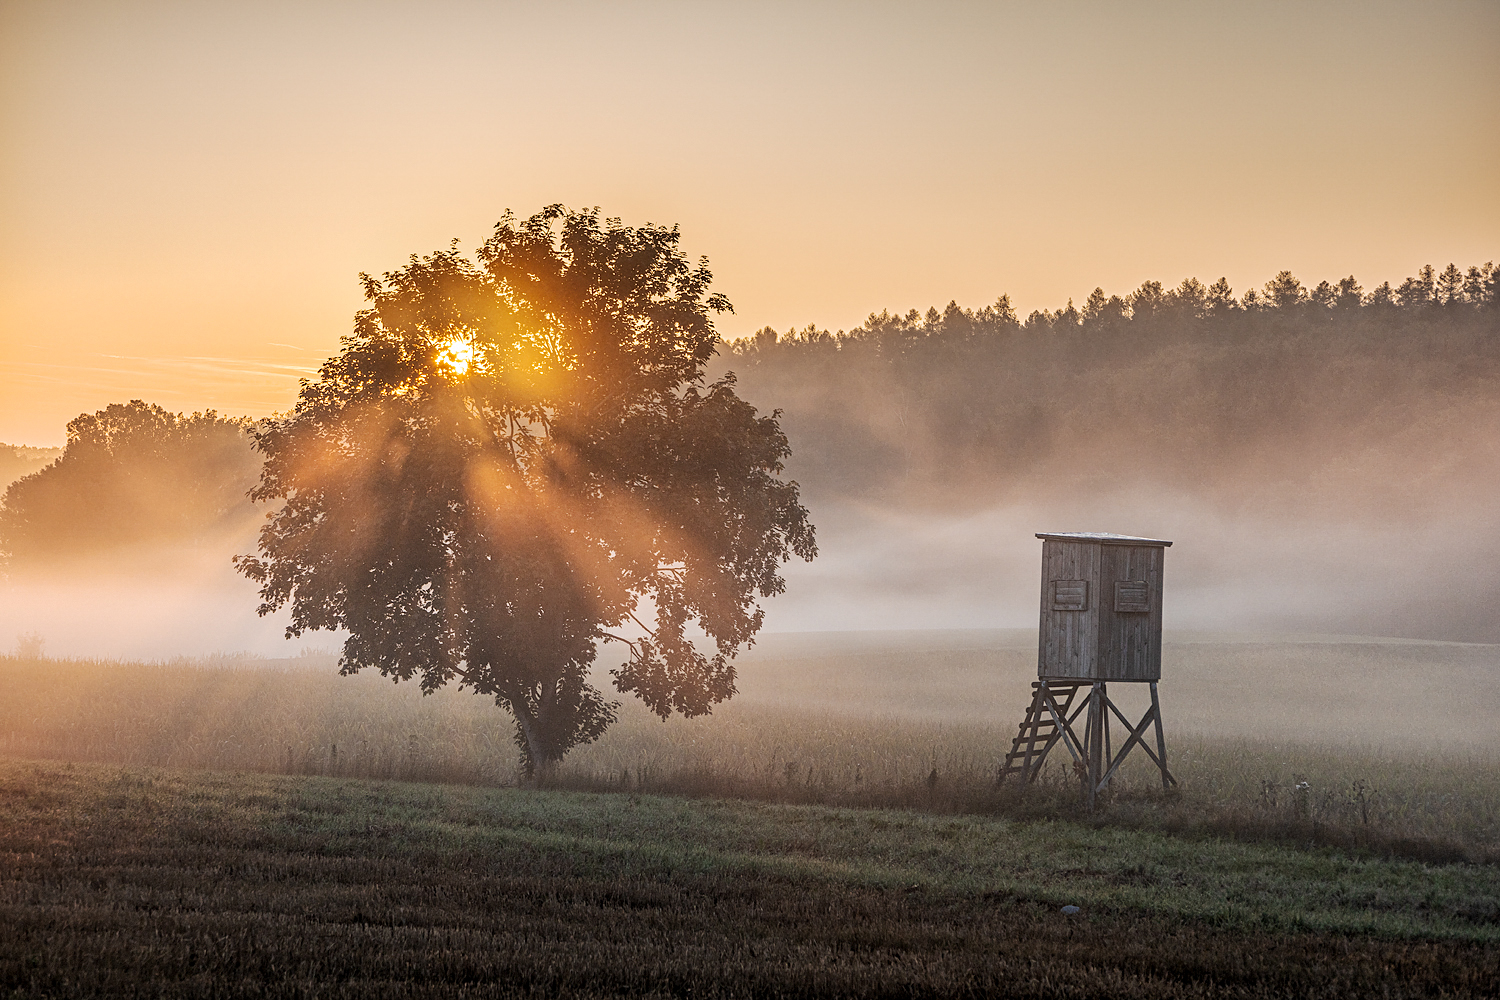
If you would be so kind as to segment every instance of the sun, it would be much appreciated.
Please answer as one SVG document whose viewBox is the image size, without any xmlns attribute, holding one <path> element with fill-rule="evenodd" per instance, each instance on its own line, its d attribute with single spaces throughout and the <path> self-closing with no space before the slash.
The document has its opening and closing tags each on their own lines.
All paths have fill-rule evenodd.
<svg viewBox="0 0 1500 1000">
<path fill-rule="evenodd" d="M 438 352 L 438 362 L 452 371 L 455 376 L 466 376 L 472 368 L 477 368 L 481 362 L 480 354 L 469 339 L 461 337 L 453 337 Z"/>
</svg>

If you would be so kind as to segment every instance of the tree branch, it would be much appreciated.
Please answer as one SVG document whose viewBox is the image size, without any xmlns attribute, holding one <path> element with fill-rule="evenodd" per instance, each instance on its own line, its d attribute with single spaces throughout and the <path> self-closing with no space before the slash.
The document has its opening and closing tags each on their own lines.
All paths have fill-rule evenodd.
<svg viewBox="0 0 1500 1000">
<path fill-rule="evenodd" d="M 652 638 L 656 638 L 656 632 L 647 626 L 637 618 L 633 612 L 627 612 L 628 616 Z"/>
</svg>

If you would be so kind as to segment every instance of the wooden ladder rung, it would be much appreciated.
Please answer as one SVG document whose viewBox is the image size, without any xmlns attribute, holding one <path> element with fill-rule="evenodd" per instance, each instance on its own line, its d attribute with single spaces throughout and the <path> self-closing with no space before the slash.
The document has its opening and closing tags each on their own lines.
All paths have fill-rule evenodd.
<svg viewBox="0 0 1500 1000">
<path fill-rule="evenodd" d="M 1062 729 L 1043 696 L 1043 685 L 1041 681 L 1032 682 L 1033 697 L 1010 750 L 999 770 L 999 777 L 1026 773 L 1037 768 L 1060 737 Z M 1085 684 L 1049 685 L 1046 690 L 1054 706 L 1066 719 L 1078 692 Z"/>
</svg>

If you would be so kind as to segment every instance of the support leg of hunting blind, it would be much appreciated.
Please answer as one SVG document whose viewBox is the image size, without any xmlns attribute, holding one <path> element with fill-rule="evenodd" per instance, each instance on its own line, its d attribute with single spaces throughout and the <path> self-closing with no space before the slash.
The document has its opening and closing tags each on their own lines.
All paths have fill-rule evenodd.
<svg viewBox="0 0 1500 1000">
<path fill-rule="evenodd" d="M 1084 802 L 1091 812 L 1094 807 L 1097 794 L 1103 787 L 1102 777 L 1108 760 L 1104 755 L 1104 733 L 1108 720 L 1105 708 L 1104 682 L 1095 682 L 1089 693 L 1087 721 L 1085 730 L 1086 762 L 1083 785 Z"/>
<path fill-rule="evenodd" d="M 1155 727 L 1155 733 L 1158 750 L 1156 760 L 1161 772 L 1163 787 L 1164 791 L 1176 783 L 1166 766 L 1166 749 L 1162 721 L 1157 692 L 1157 682 L 1151 681 L 1150 688 Z"/>
<path fill-rule="evenodd" d="M 1111 758 L 1107 754 L 1105 758 L 1111 761 L 1109 767 L 1096 787 L 1095 792 L 1102 790 L 1108 783 L 1131 749 L 1138 744 L 1159 768 L 1164 789 L 1176 784 L 1175 778 L 1171 775 L 1166 766 L 1165 744 L 1155 683 L 1151 682 L 1152 703 L 1144 717 L 1134 726 L 1105 695 L 1104 700 L 1108 708 L 1130 732 L 1130 736 L 1120 750 L 1119 754 Z M 1144 739 L 1148 727 L 1154 723 L 1157 740 L 1157 749 L 1154 753 Z"/>
<path fill-rule="evenodd" d="M 999 779 L 1018 772 L 1026 784 L 1035 780 L 1049 752 L 1060 740 L 1073 758 L 1075 770 L 1079 773 L 1084 804 L 1092 811 L 1100 793 L 1107 787 L 1125 758 L 1138 745 L 1159 769 L 1164 789 L 1177 784 L 1166 765 L 1166 750 L 1156 682 L 1150 682 L 1151 706 L 1140 720 L 1133 724 L 1109 698 L 1106 682 L 1043 681 L 1033 682 L 1033 700 L 1013 745 L 1000 770 Z M 1129 736 L 1116 753 L 1109 730 L 1111 714 L 1124 726 Z M 1081 740 L 1073 724 L 1084 714 L 1084 730 Z M 1087 685 L 1088 696 L 1074 709 L 1075 697 Z M 1156 750 L 1146 742 L 1147 731 L 1154 726 Z"/>
</svg>

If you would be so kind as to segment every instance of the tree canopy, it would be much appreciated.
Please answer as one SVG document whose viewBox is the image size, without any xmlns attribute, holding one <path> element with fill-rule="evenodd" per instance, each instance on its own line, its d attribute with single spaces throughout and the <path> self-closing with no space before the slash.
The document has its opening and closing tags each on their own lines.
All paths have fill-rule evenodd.
<svg viewBox="0 0 1500 1000">
<path fill-rule="evenodd" d="M 17 566 L 104 552 L 127 545 L 191 540 L 225 527 L 250 510 L 245 493 L 255 481 L 256 457 L 247 434 L 249 420 L 221 417 L 217 413 L 173 414 L 157 405 L 135 400 L 79 416 L 68 424 L 66 449 L 54 462 L 9 484 L 0 510 L 0 550 Z"/>
<path fill-rule="evenodd" d="M 44 467 L 62 455 L 63 448 L 45 448 L 0 444 L 0 491 L 8 487 L 11 483 Z"/>
<path fill-rule="evenodd" d="M 554 205 L 523 221 L 507 213 L 472 261 L 453 245 L 377 278 L 362 275 L 367 302 L 337 354 L 302 389 L 293 414 L 267 423 L 255 436 L 266 463 L 253 498 L 281 503 L 260 534 L 259 555 L 237 558 L 239 569 L 261 586 L 261 614 L 290 605 L 289 636 L 311 629 L 347 629 L 341 672 L 371 669 L 432 691 L 450 682 L 494 698 L 516 721 L 516 742 L 527 770 L 554 764 L 573 746 L 595 739 L 613 721 L 617 706 L 587 680 L 599 643 L 618 639 L 629 651 L 612 673 L 617 690 L 638 696 L 659 716 L 703 714 L 735 691 L 734 657 L 763 624 L 758 599 L 782 592 L 781 562 L 816 555 L 814 530 L 795 484 L 779 478 L 790 449 L 775 414 L 762 415 L 736 395 L 733 375 L 705 381 L 704 367 L 718 345 L 710 314 L 731 308 L 724 296 L 709 291 L 711 271 L 683 256 L 676 228 L 628 225 Z M 708 653 L 692 641 L 695 627 L 710 641 Z"/>
</svg>

